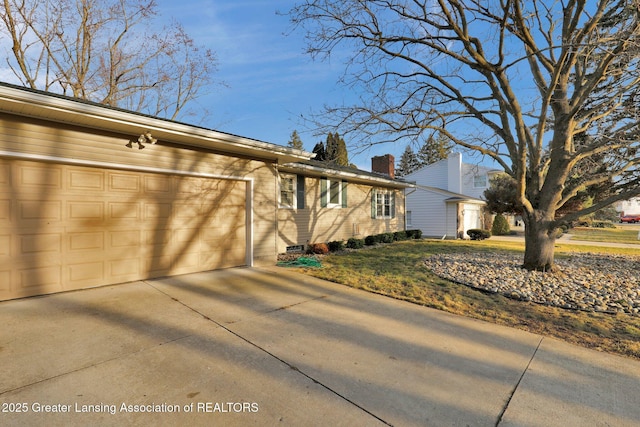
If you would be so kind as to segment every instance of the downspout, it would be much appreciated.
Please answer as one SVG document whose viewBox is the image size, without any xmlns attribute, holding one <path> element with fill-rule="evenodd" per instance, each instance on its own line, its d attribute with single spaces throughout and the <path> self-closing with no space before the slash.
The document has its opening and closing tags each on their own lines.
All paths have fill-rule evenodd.
<svg viewBox="0 0 640 427">
<path fill-rule="evenodd" d="M 274 238 L 274 247 L 276 254 L 276 260 L 277 262 L 278 250 L 278 245 L 279 223 L 278 217 L 279 211 L 279 175 L 278 160 L 276 157 L 274 165 L 275 175 L 274 198 L 273 197 L 274 202 L 275 218 L 274 225 L 275 223 Z"/>
</svg>

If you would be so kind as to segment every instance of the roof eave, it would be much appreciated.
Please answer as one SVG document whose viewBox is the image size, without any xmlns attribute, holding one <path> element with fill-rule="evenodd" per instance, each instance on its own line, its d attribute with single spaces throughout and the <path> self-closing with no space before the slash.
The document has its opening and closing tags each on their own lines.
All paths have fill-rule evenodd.
<svg viewBox="0 0 640 427">
<path fill-rule="evenodd" d="M 415 185 L 409 182 L 399 181 L 381 176 L 379 177 L 358 173 L 358 169 L 350 172 L 298 163 L 289 163 L 281 165 L 280 170 L 287 172 L 302 172 L 312 176 L 324 176 L 340 178 L 370 184 L 375 184 L 398 188 L 409 188 Z"/>
<path fill-rule="evenodd" d="M 40 119 L 97 129 L 127 134 L 136 136 L 149 130 L 158 141 L 164 141 L 213 150 L 227 153 L 271 159 L 284 163 L 310 159 L 314 154 L 305 151 L 185 124 L 91 103 L 5 85 L 0 85 L 0 111 Z"/>
<path fill-rule="evenodd" d="M 480 199 L 471 198 L 467 198 L 451 197 L 452 198 L 445 199 L 445 203 L 465 203 L 482 205 L 486 205 L 486 201 L 484 201 Z"/>
</svg>

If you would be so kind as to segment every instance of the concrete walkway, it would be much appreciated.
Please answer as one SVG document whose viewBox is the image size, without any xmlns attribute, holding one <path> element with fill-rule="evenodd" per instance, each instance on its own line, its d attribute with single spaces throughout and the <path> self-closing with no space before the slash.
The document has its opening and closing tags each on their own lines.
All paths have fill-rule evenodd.
<svg viewBox="0 0 640 427">
<path fill-rule="evenodd" d="M 269 269 L 240 268 L 168 278 L 0 303 L 0 425 L 37 426 L 101 425 L 376 426 L 636 426 L 640 424 L 640 362 L 580 348 L 550 338 L 453 315 L 326 282 L 273 267 Z"/>
</svg>

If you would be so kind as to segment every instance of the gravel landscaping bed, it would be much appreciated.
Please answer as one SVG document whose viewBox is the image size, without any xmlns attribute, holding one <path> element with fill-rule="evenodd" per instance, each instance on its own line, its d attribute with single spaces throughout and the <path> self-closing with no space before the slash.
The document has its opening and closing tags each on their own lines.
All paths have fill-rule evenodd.
<svg viewBox="0 0 640 427">
<path fill-rule="evenodd" d="M 640 316 L 640 257 L 628 256 L 592 254 L 574 254 L 568 258 L 556 259 L 557 271 L 552 273 L 532 272 L 521 268 L 523 255 L 476 253 L 434 255 L 424 260 L 427 268 L 440 277 L 472 287 L 495 293 L 499 293 L 511 298 L 569 309 L 614 313 L 621 312 Z"/>
</svg>

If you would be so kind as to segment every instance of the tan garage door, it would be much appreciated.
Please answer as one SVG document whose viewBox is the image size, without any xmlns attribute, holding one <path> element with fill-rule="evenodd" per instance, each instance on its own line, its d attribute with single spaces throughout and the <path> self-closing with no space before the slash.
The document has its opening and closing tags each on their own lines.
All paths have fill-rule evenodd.
<svg viewBox="0 0 640 427">
<path fill-rule="evenodd" d="M 2 300 L 156 277 L 244 265 L 246 261 L 246 187 L 243 181 L 114 170 L 46 163 L 0 159 L 0 296 Z"/>
</svg>

